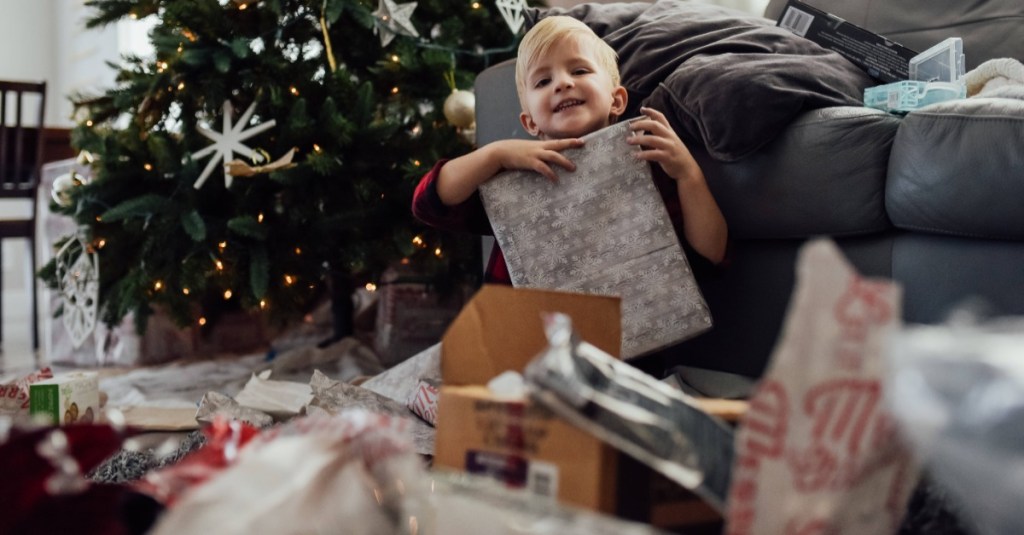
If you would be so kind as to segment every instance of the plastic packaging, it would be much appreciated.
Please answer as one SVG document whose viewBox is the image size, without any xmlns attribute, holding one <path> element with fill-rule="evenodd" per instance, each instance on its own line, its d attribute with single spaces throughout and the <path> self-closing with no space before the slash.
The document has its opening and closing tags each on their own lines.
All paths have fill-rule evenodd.
<svg viewBox="0 0 1024 535">
<path fill-rule="evenodd" d="M 725 423 L 702 411 L 691 398 L 631 366 L 610 356 L 591 344 L 578 340 L 572 329 L 569 315 L 553 313 L 544 317 L 549 346 L 528 365 L 525 374 L 532 398 L 558 415 L 650 467 L 681 486 L 692 491 L 719 511 L 724 510 L 733 459 L 733 432 Z"/>
<path fill-rule="evenodd" d="M 925 463 L 932 478 L 959 506 L 958 511 L 982 534 L 1019 533 L 1024 521 L 1024 479 L 1020 478 L 1024 470 L 1024 318 L 1012 318 L 980 324 L 964 323 L 906 328 L 893 337 L 887 352 L 892 371 L 889 375 L 886 400 L 904 433 Z"/>
<path fill-rule="evenodd" d="M 865 89 L 864 98 L 865 106 L 892 112 L 904 113 L 938 102 L 966 97 L 966 87 L 963 81 L 965 71 L 962 38 L 954 37 L 945 40 L 911 59 L 909 63 L 910 80 L 897 82 Z"/>
</svg>

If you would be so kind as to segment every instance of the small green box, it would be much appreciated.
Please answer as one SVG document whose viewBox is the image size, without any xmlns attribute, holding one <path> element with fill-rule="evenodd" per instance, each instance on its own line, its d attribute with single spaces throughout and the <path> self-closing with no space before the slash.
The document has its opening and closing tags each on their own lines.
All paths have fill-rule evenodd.
<svg viewBox="0 0 1024 535">
<path fill-rule="evenodd" d="M 35 383 L 29 386 L 29 413 L 31 417 L 43 419 L 53 425 L 95 422 L 99 415 L 99 400 L 98 377 L 95 372 L 75 372 Z"/>
<path fill-rule="evenodd" d="M 50 423 L 55 425 L 60 423 L 60 415 L 59 392 L 57 384 L 35 384 L 30 386 L 30 415 L 34 417 L 37 415 L 42 415 L 47 417 Z"/>
</svg>

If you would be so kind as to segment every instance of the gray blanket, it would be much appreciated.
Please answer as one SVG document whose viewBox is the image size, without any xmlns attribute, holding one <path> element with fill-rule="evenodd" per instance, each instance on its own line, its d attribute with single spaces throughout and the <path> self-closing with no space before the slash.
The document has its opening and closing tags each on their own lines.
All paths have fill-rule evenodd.
<svg viewBox="0 0 1024 535">
<path fill-rule="evenodd" d="M 641 103 L 664 112 L 684 142 L 703 145 L 711 156 L 720 161 L 737 161 L 771 142 L 800 112 L 831 106 L 862 106 L 863 89 L 876 84 L 868 75 L 836 53 L 778 27 L 771 20 L 712 5 L 680 0 L 659 0 L 655 3 L 583 4 L 571 8 L 527 9 L 527 27 L 550 15 L 568 15 L 584 21 L 618 53 L 623 85 L 628 89 L 630 104 L 624 116 L 635 116 Z"/>
</svg>

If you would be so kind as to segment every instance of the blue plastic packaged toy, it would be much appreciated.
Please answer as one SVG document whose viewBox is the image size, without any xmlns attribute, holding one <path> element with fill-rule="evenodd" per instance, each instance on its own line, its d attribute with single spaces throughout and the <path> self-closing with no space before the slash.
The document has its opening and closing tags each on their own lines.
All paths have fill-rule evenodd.
<svg viewBox="0 0 1024 535">
<path fill-rule="evenodd" d="M 890 112 L 905 113 L 927 105 L 948 100 L 966 97 L 966 88 L 962 79 L 964 75 L 964 59 L 962 38 L 954 37 L 945 40 L 911 59 L 909 67 L 910 80 L 887 84 L 866 89 L 864 95 L 865 106 L 879 109 Z"/>
</svg>

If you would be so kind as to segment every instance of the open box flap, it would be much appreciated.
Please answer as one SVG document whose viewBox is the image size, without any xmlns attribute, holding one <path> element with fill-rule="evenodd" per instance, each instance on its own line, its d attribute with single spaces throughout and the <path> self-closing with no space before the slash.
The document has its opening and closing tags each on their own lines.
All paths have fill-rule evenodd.
<svg viewBox="0 0 1024 535">
<path fill-rule="evenodd" d="M 449 327 L 442 340 L 441 359 L 442 381 L 447 385 L 485 384 L 506 369 L 522 372 L 528 362 L 547 346 L 541 318 L 541 312 L 561 312 L 570 316 L 581 337 L 611 355 L 619 357 L 621 344 L 620 298 L 616 297 L 588 295 L 556 291 L 517 288 L 495 285 L 484 285 L 466 305 Z"/>
</svg>

